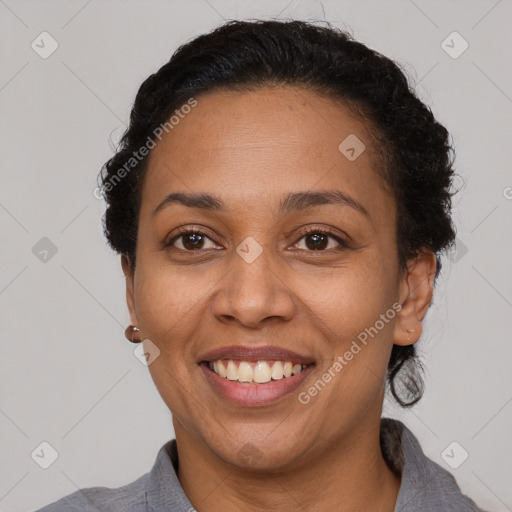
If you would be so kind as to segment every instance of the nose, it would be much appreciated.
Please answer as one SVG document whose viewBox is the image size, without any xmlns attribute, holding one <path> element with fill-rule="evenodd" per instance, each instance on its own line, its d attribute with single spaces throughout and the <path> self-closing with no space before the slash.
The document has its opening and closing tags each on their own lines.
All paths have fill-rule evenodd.
<svg viewBox="0 0 512 512">
<path fill-rule="evenodd" d="M 213 295 L 213 314 L 220 322 L 236 322 L 250 328 L 257 328 L 266 323 L 271 319 L 285 321 L 289 321 L 295 315 L 297 302 L 294 298 L 292 287 L 286 278 L 287 273 L 283 262 L 272 256 L 269 249 L 265 249 L 254 261 L 250 262 L 234 251 L 229 264 L 231 269 L 220 282 L 219 287 Z"/>
</svg>

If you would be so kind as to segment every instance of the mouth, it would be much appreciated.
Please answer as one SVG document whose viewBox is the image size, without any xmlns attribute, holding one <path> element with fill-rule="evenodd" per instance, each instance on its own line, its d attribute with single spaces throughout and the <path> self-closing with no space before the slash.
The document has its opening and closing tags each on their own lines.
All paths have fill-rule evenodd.
<svg viewBox="0 0 512 512">
<path fill-rule="evenodd" d="M 254 362 L 233 360 L 220 360 L 205 362 L 202 364 L 208 364 L 209 369 L 222 378 L 240 383 L 251 383 L 262 384 L 291 377 L 299 374 L 310 365 L 295 363 L 291 361 L 259 361 Z"/>
<path fill-rule="evenodd" d="M 223 398 L 238 405 L 251 406 L 268 405 L 282 400 L 297 388 L 315 367 L 315 362 L 313 358 L 275 347 L 237 347 L 228 347 L 210 352 L 201 357 L 199 364 L 211 386 Z"/>
</svg>

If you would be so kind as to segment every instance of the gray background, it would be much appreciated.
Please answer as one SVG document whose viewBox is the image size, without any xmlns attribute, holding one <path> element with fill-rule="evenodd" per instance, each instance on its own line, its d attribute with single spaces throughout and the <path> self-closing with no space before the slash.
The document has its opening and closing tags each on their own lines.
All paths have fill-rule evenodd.
<svg viewBox="0 0 512 512">
<path fill-rule="evenodd" d="M 405 413 L 385 401 L 385 414 L 402 419 L 418 437 L 427 455 L 454 474 L 462 489 L 484 507 L 494 511 L 512 510 L 512 388 L 510 365 L 512 350 L 510 322 L 512 315 L 512 200 L 511 145 L 512 83 L 511 63 L 512 33 L 512 1 L 346 1 L 281 0 L 254 2 L 235 0 L 148 1 L 40 1 L 0 0 L 0 37 L 2 52 L 0 80 L 2 186 L 0 193 L 1 254 L 0 269 L 1 382 L 0 393 L 0 510 L 10 511 L 32 510 L 80 488 L 98 485 L 113 487 L 131 482 L 150 469 L 160 446 L 173 436 L 170 414 L 152 383 L 148 370 L 132 353 L 134 347 L 122 336 L 128 321 L 124 296 L 124 282 L 118 258 L 106 246 L 99 222 L 105 206 L 93 196 L 97 174 L 123 130 L 139 83 L 166 61 L 179 44 L 220 24 L 224 19 L 270 17 L 327 20 L 351 31 L 356 38 L 403 64 L 421 96 L 454 137 L 461 190 L 455 202 L 454 218 L 458 229 L 457 249 L 447 257 L 419 347 L 428 373 L 426 394 L 418 406 Z M 451 469 L 440 454 L 455 440 L 470 456 L 458 469 Z M 47 469 L 42 469 L 30 455 L 45 440 L 58 452 L 58 459 Z M 470 44 L 458 58 L 450 57 L 440 44 L 455 30 Z M 59 43 L 56 51 L 45 60 L 30 47 L 45 30 Z M 40 252 L 49 247 L 45 236 L 58 248 L 56 254 Z M 448 43 L 459 51 L 461 41 Z"/>
</svg>

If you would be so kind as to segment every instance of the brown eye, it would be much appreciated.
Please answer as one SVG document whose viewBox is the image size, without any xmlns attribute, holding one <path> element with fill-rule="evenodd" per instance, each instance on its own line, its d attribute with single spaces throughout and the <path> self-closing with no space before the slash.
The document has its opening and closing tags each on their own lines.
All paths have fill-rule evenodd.
<svg viewBox="0 0 512 512">
<path fill-rule="evenodd" d="M 329 231 L 317 229 L 312 229 L 305 233 L 299 241 L 295 245 L 296 248 L 303 249 L 303 247 L 299 247 L 300 240 L 304 240 L 305 251 L 314 251 L 327 252 L 331 250 L 336 250 L 342 248 L 348 248 L 348 243 L 340 237 L 334 235 Z M 334 245 L 329 241 L 332 240 L 336 242 Z"/>
<path fill-rule="evenodd" d="M 199 231 L 193 230 L 186 230 L 188 231 L 183 231 L 177 236 L 170 240 L 166 246 L 175 248 L 190 252 L 197 250 L 208 249 L 205 246 L 209 240 L 212 244 L 214 246 L 209 248 L 215 248 L 217 247 L 213 241 L 207 236 L 203 233 Z M 176 242 L 181 242 L 180 244 L 176 245 Z"/>
<path fill-rule="evenodd" d="M 328 245 L 329 239 L 330 237 L 320 233 L 313 233 L 315 234 L 310 234 L 305 237 L 307 248 L 313 250 L 321 250 L 325 249 Z M 310 242 L 312 243 L 308 243 L 308 239 Z"/>
</svg>

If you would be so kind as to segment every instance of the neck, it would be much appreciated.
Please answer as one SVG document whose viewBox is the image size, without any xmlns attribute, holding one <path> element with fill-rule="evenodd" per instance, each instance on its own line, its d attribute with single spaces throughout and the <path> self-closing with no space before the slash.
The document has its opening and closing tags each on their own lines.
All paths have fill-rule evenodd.
<svg viewBox="0 0 512 512">
<path fill-rule="evenodd" d="M 343 509 L 379 512 L 393 512 L 400 486 L 400 479 L 387 465 L 381 453 L 379 438 L 380 418 L 372 422 L 348 434 L 321 449 L 316 446 L 303 459 L 277 471 L 258 471 L 238 468 L 225 462 L 212 452 L 206 444 L 175 422 L 176 437 L 179 453 L 179 466 L 178 477 L 183 489 L 198 512 L 229 512 L 243 510 L 249 512 L 265 510 L 269 512 L 288 510 L 314 510 L 318 512 L 338 511 L 340 502 L 344 504 Z"/>
</svg>

